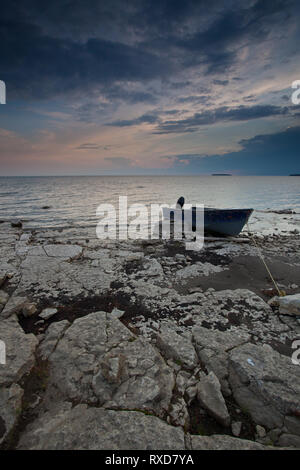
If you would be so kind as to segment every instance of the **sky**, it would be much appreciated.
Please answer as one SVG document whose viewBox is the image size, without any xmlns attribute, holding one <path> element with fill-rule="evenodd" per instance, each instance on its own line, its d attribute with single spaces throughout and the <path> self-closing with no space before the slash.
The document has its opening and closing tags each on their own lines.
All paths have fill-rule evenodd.
<svg viewBox="0 0 300 470">
<path fill-rule="evenodd" d="M 0 79 L 6 84 L 6 104 L 0 104 L 0 176 L 29 175 L 134 175 L 145 174 L 162 175 L 228 173 L 240 175 L 282 175 L 300 172 L 300 104 L 294 103 L 292 83 L 300 79 L 300 2 L 296 0 L 131 0 L 53 0 L 47 3 L 36 0 L 11 1 L 1 7 L 0 30 Z"/>
</svg>

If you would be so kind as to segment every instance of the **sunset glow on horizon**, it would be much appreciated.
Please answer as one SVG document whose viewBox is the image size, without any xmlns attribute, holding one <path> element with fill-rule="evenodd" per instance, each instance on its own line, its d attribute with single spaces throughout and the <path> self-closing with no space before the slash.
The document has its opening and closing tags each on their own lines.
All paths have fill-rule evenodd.
<svg viewBox="0 0 300 470">
<path fill-rule="evenodd" d="M 229 172 L 235 174 L 286 174 L 300 172 L 299 154 L 300 142 L 300 105 L 292 102 L 292 83 L 300 78 L 299 23 L 300 3 L 295 1 L 282 0 L 270 1 L 257 0 L 237 2 L 163 1 L 135 0 L 128 3 L 117 0 L 106 2 L 52 2 L 46 6 L 35 0 L 25 0 L 20 5 L 13 1 L 3 7 L 0 30 L 2 47 L 0 79 L 6 83 L 6 104 L 0 104 L 0 176 L 22 175 L 181 174 L 209 174 L 213 172 Z"/>
</svg>

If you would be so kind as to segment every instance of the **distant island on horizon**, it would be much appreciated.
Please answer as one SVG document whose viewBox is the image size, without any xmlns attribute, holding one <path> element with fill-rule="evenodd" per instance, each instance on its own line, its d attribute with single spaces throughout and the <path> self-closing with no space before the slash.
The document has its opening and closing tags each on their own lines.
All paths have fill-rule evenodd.
<svg viewBox="0 0 300 470">
<path fill-rule="evenodd" d="M 213 173 L 212 176 L 232 176 L 232 174 L 226 173 Z"/>
</svg>

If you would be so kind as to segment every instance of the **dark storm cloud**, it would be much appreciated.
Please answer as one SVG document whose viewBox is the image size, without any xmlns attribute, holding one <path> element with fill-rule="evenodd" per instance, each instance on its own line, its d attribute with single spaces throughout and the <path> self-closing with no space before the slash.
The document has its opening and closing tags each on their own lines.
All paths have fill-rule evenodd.
<svg viewBox="0 0 300 470">
<path fill-rule="evenodd" d="M 231 5 L 223 1 L 177 0 L 133 0 L 126 2 L 119 0 L 102 1 L 90 0 L 83 2 L 75 0 L 66 1 L 56 0 L 46 3 L 36 0 L 9 1 L 2 7 L 0 30 L 1 52 L 1 79 L 6 80 L 11 97 L 36 98 L 45 98 L 72 93 L 92 93 L 94 89 L 115 99 L 123 99 L 128 102 L 155 102 L 156 98 L 152 91 L 142 89 L 130 90 L 121 84 L 128 82 L 138 82 L 143 85 L 149 80 L 169 78 L 170 88 L 182 87 L 189 80 L 176 82 L 176 74 L 202 64 L 208 74 L 222 73 L 236 63 L 239 49 L 244 44 L 258 42 L 268 38 L 271 31 L 281 32 L 282 26 L 286 27 L 297 2 L 278 0 L 241 1 Z M 226 80 L 216 79 L 215 83 L 226 85 Z"/>
<path fill-rule="evenodd" d="M 196 113 L 191 117 L 181 120 L 165 121 L 157 126 L 156 133 L 164 134 L 177 132 L 178 133 L 195 131 L 200 126 L 215 124 L 220 122 L 233 121 L 243 121 L 280 115 L 285 115 L 289 112 L 287 107 L 283 107 L 271 105 L 261 105 L 249 106 L 249 107 L 241 105 L 240 107 L 232 108 L 226 106 L 217 108 L 213 110 L 208 110 L 201 113 Z"/>
<path fill-rule="evenodd" d="M 159 125 L 156 131 L 160 133 L 179 132 L 187 132 L 187 129 L 197 129 L 197 127 L 205 125 L 215 124 L 219 122 L 232 121 L 243 121 L 265 117 L 287 114 L 289 108 L 270 105 L 257 105 L 252 107 L 240 106 L 236 108 L 222 107 L 200 113 L 196 113 L 191 117 L 186 119 L 175 121 L 167 121 Z"/>
<path fill-rule="evenodd" d="M 161 115 L 176 115 L 176 114 L 178 115 L 182 113 L 184 111 L 181 109 L 173 109 L 169 110 L 163 110 L 161 111 Z"/>
<path fill-rule="evenodd" d="M 179 120 L 169 120 L 162 122 L 160 115 L 169 113 L 160 113 L 159 111 L 148 114 L 144 114 L 136 118 L 125 120 L 118 120 L 105 124 L 110 126 L 121 127 L 137 126 L 145 123 L 150 124 L 158 124 L 154 132 L 154 133 L 159 134 L 195 132 L 200 126 L 212 125 L 220 122 L 233 121 L 244 121 L 281 115 L 288 115 L 289 111 L 289 107 L 283 107 L 271 105 L 266 105 L 244 106 L 242 105 L 235 108 L 231 108 L 226 106 L 220 107 L 213 110 L 208 110 L 201 113 L 196 113 L 192 116 L 188 118 Z M 172 110 L 169 114 L 178 113 L 178 110 Z"/>
<path fill-rule="evenodd" d="M 252 46 L 268 39 L 270 34 L 277 26 L 279 35 L 282 24 L 287 22 L 293 13 L 293 9 L 297 5 L 295 1 L 281 0 L 259 0 L 255 2 L 241 1 L 233 4 L 222 2 L 205 3 L 206 9 L 197 10 L 200 26 L 198 31 L 188 27 L 193 23 L 192 13 L 186 25 L 185 33 L 182 33 L 183 28 L 179 28 L 180 33 L 170 32 L 170 27 L 160 31 L 156 38 L 151 38 L 151 42 L 146 43 L 151 50 L 158 46 L 161 50 L 168 50 L 168 54 L 176 51 L 178 64 L 188 67 L 198 65 L 206 65 L 206 74 L 223 73 L 236 63 L 240 49 L 243 45 L 251 43 Z M 190 7 L 190 13 L 194 10 Z M 185 23 L 183 19 L 181 26 Z M 203 8 L 204 3 L 200 2 Z"/>
<path fill-rule="evenodd" d="M 189 164 L 183 165 L 185 172 L 197 172 L 199 173 L 231 171 L 238 169 L 239 173 L 250 174 L 260 174 L 281 175 L 300 172 L 299 152 L 300 144 L 300 126 L 296 126 L 277 133 L 272 134 L 258 135 L 249 139 L 244 139 L 239 142 L 242 147 L 241 150 L 223 155 L 212 155 L 208 156 L 194 155 L 177 155 L 177 166 L 182 168 L 182 164 L 178 161 L 183 161 Z"/>
<path fill-rule="evenodd" d="M 42 32 L 40 28 L 30 24 L 1 21 L 0 26 L 1 58 L 1 77 L 7 84 L 11 92 L 25 97 L 46 97 L 74 91 L 85 91 L 90 87 L 108 87 L 108 92 L 112 93 L 111 83 L 118 81 L 146 81 L 163 75 L 166 69 L 163 63 L 158 57 L 135 46 L 93 38 L 84 43 L 46 36 Z M 132 92 L 131 99 L 137 101 L 148 97 L 143 93 L 139 94 Z"/>
<path fill-rule="evenodd" d="M 158 122 L 159 121 L 159 117 L 157 115 L 153 114 L 145 114 L 135 119 L 123 120 L 118 120 L 107 124 L 107 125 L 117 127 L 125 127 L 134 126 L 146 123 L 149 124 L 153 124 Z"/>
<path fill-rule="evenodd" d="M 208 95 L 189 95 L 191 96 L 182 97 L 177 99 L 178 102 L 180 103 L 184 103 L 203 104 L 207 104 L 210 100 L 210 96 Z"/>
<path fill-rule="evenodd" d="M 256 99 L 255 95 L 252 94 L 253 95 L 251 95 L 246 96 L 242 99 L 247 102 L 252 102 L 256 101 Z"/>
<path fill-rule="evenodd" d="M 274 14 L 280 12 L 281 14 L 281 20 L 288 15 L 287 7 L 292 3 L 285 0 L 260 0 L 256 2 L 239 2 L 240 9 L 230 9 L 226 10 L 220 15 L 218 15 L 214 22 L 205 31 L 194 34 L 191 38 L 186 39 L 186 46 L 190 49 L 202 50 L 200 48 L 215 48 L 223 50 L 228 46 L 232 46 L 234 43 L 238 43 L 242 39 L 252 37 L 252 38 L 261 39 L 267 35 L 273 22 L 278 21 L 278 18 L 274 18 Z M 267 19 L 271 23 L 266 23 Z"/>
<path fill-rule="evenodd" d="M 213 80 L 213 83 L 217 85 L 221 85 L 224 86 L 228 85 L 229 81 L 230 80 L 222 80 L 217 79 Z"/>
</svg>

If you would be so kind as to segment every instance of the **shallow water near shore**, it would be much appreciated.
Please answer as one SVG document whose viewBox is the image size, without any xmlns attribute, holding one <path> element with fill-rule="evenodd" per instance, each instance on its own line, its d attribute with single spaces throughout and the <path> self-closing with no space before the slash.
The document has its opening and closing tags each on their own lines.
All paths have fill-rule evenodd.
<svg viewBox="0 0 300 470">
<path fill-rule="evenodd" d="M 148 208 L 151 204 L 174 204 L 179 196 L 183 195 L 187 203 L 223 208 L 232 208 L 251 207 L 255 209 L 250 221 L 251 229 L 255 232 L 266 234 L 273 232 L 286 233 L 296 228 L 300 223 L 300 178 L 285 176 L 75 176 L 71 177 L 0 177 L 0 220 L 9 220 L 19 218 L 25 221 L 25 228 L 73 226 L 91 228 L 97 224 L 96 210 L 99 204 L 113 204 L 117 211 L 119 196 L 128 196 L 128 205 L 135 203 L 145 204 Z M 283 210 L 292 209 L 297 214 L 277 214 L 269 211 Z"/>
</svg>

